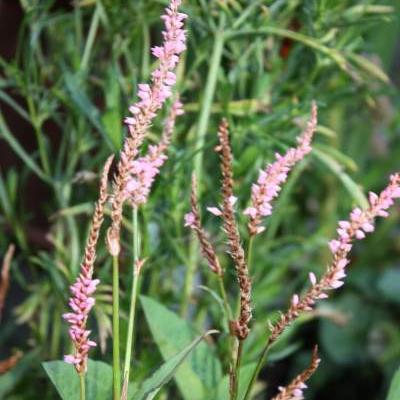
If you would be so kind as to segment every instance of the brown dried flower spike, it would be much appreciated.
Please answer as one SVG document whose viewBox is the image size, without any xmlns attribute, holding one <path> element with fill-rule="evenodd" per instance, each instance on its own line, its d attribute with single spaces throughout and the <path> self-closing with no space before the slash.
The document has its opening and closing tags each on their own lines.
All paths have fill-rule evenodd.
<svg viewBox="0 0 400 400">
<path fill-rule="evenodd" d="M 231 321 L 231 327 L 232 333 L 243 341 L 249 335 L 249 323 L 252 317 L 251 302 L 251 282 L 243 248 L 241 242 L 239 233 L 234 214 L 234 204 L 236 199 L 233 193 L 233 181 L 232 162 L 233 158 L 229 140 L 228 123 L 224 118 L 219 126 L 218 135 L 220 145 L 215 150 L 220 153 L 222 178 L 222 193 L 223 197 L 222 212 L 223 226 L 228 239 L 230 254 L 234 262 L 238 280 L 240 293 L 240 310 L 239 321 Z"/>
<path fill-rule="evenodd" d="M 215 251 L 212 245 L 208 239 L 207 234 L 201 224 L 200 213 L 199 208 L 197 202 L 197 183 L 195 175 L 193 173 L 192 178 L 191 201 L 191 212 L 185 215 L 185 226 L 189 227 L 196 233 L 198 240 L 200 244 L 201 251 L 203 255 L 206 259 L 211 270 L 218 275 L 221 276 L 223 275 L 223 271 L 220 265 L 220 263 Z"/>
</svg>

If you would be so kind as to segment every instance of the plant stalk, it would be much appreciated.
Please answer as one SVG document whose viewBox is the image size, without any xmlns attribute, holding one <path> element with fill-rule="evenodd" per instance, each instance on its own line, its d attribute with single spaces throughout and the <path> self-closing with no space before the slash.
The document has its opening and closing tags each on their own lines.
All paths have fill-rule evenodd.
<svg viewBox="0 0 400 400">
<path fill-rule="evenodd" d="M 236 361 L 234 366 L 232 378 L 232 385 L 231 400 L 237 400 L 239 383 L 239 377 L 241 362 L 241 357 L 243 349 L 243 340 L 239 340 L 238 346 L 237 349 Z"/>
<path fill-rule="evenodd" d="M 197 150 L 194 160 L 194 171 L 198 181 L 201 181 L 201 176 L 203 161 L 203 149 L 209 121 L 217 82 L 218 72 L 222 57 L 225 39 L 225 35 L 222 29 L 222 21 L 220 31 L 215 33 L 215 37 L 207 79 L 203 98 L 200 113 L 197 132 L 196 143 L 195 147 Z M 188 307 L 190 303 L 190 299 L 196 267 L 198 260 L 197 254 L 198 250 L 197 242 L 193 236 L 190 245 L 190 253 L 192 256 L 188 258 L 191 260 L 186 271 L 184 286 L 184 291 L 181 306 L 181 315 L 184 316 L 187 314 Z"/>
<path fill-rule="evenodd" d="M 232 400 L 236 400 L 238 392 L 239 382 L 239 378 L 241 361 L 243 342 L 242 340 L 239 340 L 239 344 L 237 348 L 237 354 L 235 358 L 233 355 L 233 361 L 237 360 L 235 367 L 232 371 L 232 390 L 231 394 Z M 251 267 L 252 261 L 254 240 L 255 236 L 250 236 L 247 249 L 247 263 L 249 271 Z M 237 314 L 240 315 L 240 296 L 239 298 L 236 307 Z"/>
<path fill-rule="evenodd" d="M 100 19 L 100 6 L 97 4 L 95 9 L 94 12 L 89 30 L 88 37 L 85 46 L 80 67 L 83 71 L 87 71 L 90 56 L 93 46 L 95 38 L 97 32 Z"/>
<path fill-rule="evenodd" d="M 270 348 L 271 344 L 272 343 L 268 340 L 263 349 L 261 353 L 256 367 L 253 373 L 244 397 L 243 400 L 249 400 L 252 389 L 257 378 L 265 361 L 265 358 Z"/>
<path fill-rule="evenodd" d="M 80 379 L 80 400 L 85 400 L 86 397 L 85 392 L 85 375 L 84 373 L 80 373 L 79 375 Z"/>
<path fill-rule="evenodd" d="M 136 310 L 136 304 L 138 293 L 138 284 L 140 272 L 136 265 L 139 259 L 140 245 L 138 221 L 138 210 L 136 206 L 132 210 L 133 228 L 133 279 L 131 292 L 130 307 L 126 347 L 124 370 L 123 393 L 128 394 L 129 379 L 131 360 L 134 344 L 134 330 Z"/>
<path fill-rule="evenodd" d="M 118 256 L 113 256 L 113 322 L 113 390 L 114 400 L 120 400 L 121 386 L 120 358 L 119 341 L 120 337 L 119 332 L 119 267 Z"/>
</svg>

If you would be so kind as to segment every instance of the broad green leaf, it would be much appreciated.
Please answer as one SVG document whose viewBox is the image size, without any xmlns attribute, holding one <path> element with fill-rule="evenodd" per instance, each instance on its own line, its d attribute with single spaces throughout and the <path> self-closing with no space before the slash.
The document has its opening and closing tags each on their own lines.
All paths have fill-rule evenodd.
<svg viewBox="0 0 400 400">
<path fill-rule="evenodd" d="M 393 378 L 392 379 L 388 395 L 386 399 L 387 400 L 396 400 L 400 399 L 400 369 L 399 367 Z"/>
<path fill-rule="evenodd" d="M 172 357 L 179 351 L 190 343 L 195 335 L 194 329 L 185 321 L 156 301 L 145 296 L 141 296 L 141 301 L 144 311 L 147 320 L 154 339 L 165 361 Z M 184 363 L 184 367 L 179 369 L 175 375 L 176 382 L 184 398 L 188 400 L 192 400 L 203 399 L 206 392 L 215 388 L 222 376 L 222 371 L 221 366 L 218 360 L 214 355 L 210 346 L 205 343 L 200 343 L 187 358 Z"/>
<path fill-rule="evenodd" d="M 242 367 L 240 370 L 239 379 L 238 400 L 242 400 L 244 396 L 249 383 L 253 373 L 256 367 L 256 363 L 252 363 Z M 225 375 L 218 385 L 217 390 L 217 394 L 216 399 L 221 400 L 229 400 L 229 375 Z"/>
<path fill-rule="evenodd" d="M 177 369 L 201 341 L 202 339 L 211 334 L 217 331 L 208 331 L 203 335 L 198 337 L 184 349 L 164 363 L 151 377 L 144 381 L 139 391 L 133 396 L 133 400 L 152 400 L 163 386 L 173 377 Z"/>
<path fill-rule="evenodd" d="M 79 378 L 77 373 L 73 366 L 62 361 L 51 361 L 42 364 L 50 379 L 56 388 L 60 396 L 64 400 L 79 400 L 80 394 L 80 387 Z M 88 360 L 88 370 L 85 377 L 86 381 L 86 400 L 111 399 L 112 395 L 112 368 L 108 364 L 98 361 Z"/>
<path fill-rule="evenodd" d="M 400 273 L 399 269 L 395 268 L 391 268 L 384 271 L 380 277 L 378 281 L 377 286 L 378 290 L 386 300 L 393 301 L 400 305 Z"/>
</svg>

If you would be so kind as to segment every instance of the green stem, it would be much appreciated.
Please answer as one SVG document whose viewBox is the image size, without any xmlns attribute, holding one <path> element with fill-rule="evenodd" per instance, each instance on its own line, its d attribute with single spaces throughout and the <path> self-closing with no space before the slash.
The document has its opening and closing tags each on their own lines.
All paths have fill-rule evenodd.
<svg viewBox="0 0 400 400">
<path fill-rule="evenodd" d="M 239 377 L 241 361 L 242 349 L 242 341 L 240 341 L 237 350 L 236 363 L 236 367 L 234 371 L 233 369 L 232 376 L 232 380 L 234 384 L 235 384 L 233 388 L 234 392 L 233 392 L 232 396 L 236 396 L 231 399 L 236 400 L 237 394 L 239 382 Z M 252 262 L 253 250 L 254 244 L 254 240 L 255 236 L 250 236 L 247 249 L 247 265 L 250 272 Z M 237 302 L 236 309 L 238 317 L 240 314 L 240 296 Z"/>
<path fill-rule="evenodd" d="M 120 396 L 121 390 L 120 386 L 121 384 L 121 376 L 120 367 L 119 334 L 119 269 L 118 256 L 114 256 L 113 259 L 113 386 L 114 400 L 120 400 Z"/>
<path fill-rule="evenodd" d="M 218 275 L 218 281 L 219 287 L 223 302 L 223 304 L 226 316 L 228 323 L 228 330 L 229 328 L 229 321 L 232 320 L 232 313 L 231 308 L 229 304 L 222 275 Z"/>
<path fill-rule="evenodd" d="M 85 400 L 85 375 L 86 374 L 82 373 L 80 375 L 79 373 L 80 381 L 80 400 Z"/>
<path fill-rule="evenodd" d="M 203 162 L 203 149 L 212 107 L 216 86 L 218 74 L 224 48 L 225 36 L 222 26 L 222 18 L 220 31 L 216 31 L 209 69 L 200 112 L 195 148 L 198 149 L 194 159 L 194 172 L 200 182 Z M 198 257 L 197 258 L 198 250 L 197 242 L 193 235 L 190 245 L 190 250 L 191 257 L 189 257 L 191 261 L 186 271 L 181 307 L 181 315 L 186 315 L 189 304 Z"/>
<path fill-rule="evenodd" d="M 218 280 L 220 292 L 223 300 L 223 304 L 226 316 L 227 324 L 227 329 L 229 334 L 228 357 L 229 361 L 228 363 L 230 367 L 228 371 L 233 371 L 235 363 L 235 352 L 234 347 L 236 338 L 230 334 L 230 322 L 233 318 L 231 307 L 230 307 L 222 275 L 218 275 Z"/>
<path fill-rule="evenodd" d="M 50 176 L 50 164 L 47 151 L 46 146 L 45 138 L 41 129 L 41 124 L 38 117 L 34 103 L 33 98 L 29 95 L 27 98 L 27 103 L 31 122 L 33 126 L 38 146 L 39 154 L 40 159 L 43 170 L 47 176 Z"/>
<path fill-rule="evenodd" d="M 239 376 L 241 363 L 241 359 L 243 348 L 243 340 L 239 340 L 239 343 L 237 348 L 237 352 L 236 361 L 233 372 L 232 383 L 232 388 L 231 399 L 233 400 L 237 400 L 238 392 L 239 380 Z"/>
<path fill-rule="evenodd" d="M 124 368 L 124 372 L 123 393 L 127 395 L 128 391 L 131 360 L 133 352 L 133 342 L 135 318 L 136 304 L 138 293 L 138 283 L 140 274 L 140 270 L 136 266 L 136 264 L 139 259 L 140 244 L 138 222 L 138 210 L 135 206 L 132 213 L 133 223 L 133 278 L 130 303 L 130 311 L 129 315 L 126 348 Z"/>
<path fill-rule="evenodd" d="M 247 264 L 249 269 L 249 271 L 252 264 L 254 241 L 255 236 L 253 235 L 251 235 L 249 240 L 247 252 Z"/>
<path fill-rule="evenodd" d="M 246 393 L 243 399 L 244 400 L 249 400 L 252 389 L 260 372 L 265 360 L 265 358 L 268 352 L 271 345 L 271 342 L 268 340 L 263 349 L 261 353 L 256 367 L 252 375 L 251 379 L 247 388 Z"/>
<path fill-rule="evenodd" d="M 100 19 L 100 7 L 98 4 L 95 9 L 89 30 L 88 37 L 85 45 L 84 52 L 82 58 L 81 64 L 80 66 L 83 71 L 87 70 L 88 65 L 91 52 L 94 42 L 98 27 Z"/>
</svg>

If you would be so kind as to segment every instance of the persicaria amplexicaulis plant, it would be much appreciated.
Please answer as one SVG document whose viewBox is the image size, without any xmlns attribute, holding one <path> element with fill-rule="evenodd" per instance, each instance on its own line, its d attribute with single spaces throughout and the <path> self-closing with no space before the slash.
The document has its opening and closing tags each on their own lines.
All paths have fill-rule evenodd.
<svg viewBox="0 0 400 400">
<path fill-rule="evenodd" d="M 187 16 L 179 11 L 181 0 L 171 0 L 162 17 L 164 23 L 163 44 L 152 48 L 152 54 L 157 60 L 157 66 L 151 74 L 150 83 L 139 83 L 137 93 L 138 101 L 129 107 L 130 116 L 124 119 L 128 132 L 116 163 L 112 186 L 108 189 L 108 177 L 113 158 L 106 161 L 101 178 L 99 199 L 96 204 L 79 274 L 70 290 L 69 311 L 62 316 L 68 322 L 73 351 L 63 359 L 73 365 L 80 378 L 80 397 L 85 400 L 85 376 L 88 372 L 88 358 L 90 349 L 96 346 L 89 324 L 89 314 L 95 305 L 95 290 L 100 283 L 95 270 L 96 250 L 107 202 L 111 205 L 111 223 L 106 232 L 106 244 L 112 260 L 112 272 L 113 400 L 130 398 L 133 359 L 136 305 L 140 287 L 140 279 L 145 260 L 141 254 L 140 232 L 138 209 L 146 205 L 154 182 L 166 160 L 178 117 L 183 114 L 183 106 L 174 90 L 177 78 L 176 70 L 181 54 L 186 48 L 186 34 L 184 23 Z M 301 315 L 312 310 L 317 301 L 327 298 L 331 292 L 344 284 L 350 251 L 355 240 L 360 240 L 373 231 L 377 217 L 386 217 L 395 199 L 400 197 L 400 176 L 393 173 L 387 187 L 379 194 L 369 193 L 369 205 L 366 209 L 356 208 L 350 213 L 349 220 L 339 222 L 337 237 L 328 243 L 333 259 L 319 279 L 312 271 L 309 275 L 309 288 L 305 293 L 292 295 L 288 309 L 266 327 L 264 346 L 248 381 L 240 382 L 244 342 L 252 335 L 253 309 L 257 306 L 253 300 L 252 255 L 255 239 L 267 229 L 265 221 L 273 212 L 274 203 L 293 168 L 310 153 L 317 126 L 317 104 L 312 102 L 309 120 L 298 137 L 296 146 L 290 148 L 283 154 L 276 153 L 274 159 L 260 171 L 257 179 L 252 185 L 248 205 L 240 216 L 237 195 L 242 189 L 235 186 L 233 170 L 234 155 L 231 146 L 228 119 L 222 119 L 217 132 L 218 144 L 215 149 L 220 159 L 221 189 L 220 206 L 208 207 L 208 211 L 219 218 L 232 266 L 223 265 L 211 237 L 202 225 L 198 177 L 193 173 L 190 200 L 191 209 L 184 217 L 183 225 L 191 230 L 198 241 L 201 253 L 218 283 L 222 301 L 227 334 L 228 342 L 224 349 L 228 349 L 226 373 L 230 376 L 225 391 L 230 400 L 249 400 L 269 349 L 277 342 L 284 331 Z M 133 241 L 133 261 L 128 271 L 133 280 L 130 294 L 126 336 L 125 357 L 121 360 L 120 349 L 120 254 L 122 249 L 123 215 L 126 204 L 132 213 Z M 198 343 L 201 338 L 170 360 L 147 381 L 141 387 L 134 395 L 135 400 L 152 398 L 172 376 L 174 371 Z M 276 400 L 301 400 L 308 380 L 318 367 L 320 360 L 316 346 L 309 366 L 287 385 L 277 388 Z M 169 108 L 158 143 L 143 146 L 155 119 L 167 104 Z M 232 286 L 227 290 L 229 275 L 225 271 L 231 267 L 237 283 L 235 287 L 237 296 L 232 298 Z M 247 229 L 240 230 L 240 217 L 246 219 Z M 175 361 L 176 357 L 182 357 L 173 369 L 169 363 Z"/>
</svg>

